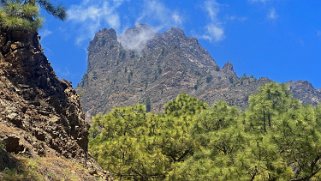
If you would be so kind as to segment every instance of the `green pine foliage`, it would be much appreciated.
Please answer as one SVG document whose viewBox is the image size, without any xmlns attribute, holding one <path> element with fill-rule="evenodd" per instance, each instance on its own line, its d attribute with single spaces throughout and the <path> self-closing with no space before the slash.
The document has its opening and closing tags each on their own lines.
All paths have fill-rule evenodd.
<svg viewBox="0 0 321 181">
<path fill-rule="evenodd" d="M 35 31 L 42 26 L 42 19 L 39 13 L 39 7 L 41 7 L 54 16 L 62 20 L 66 18 L 66 13 L 63 7 L 59 6 L 56 7 L 46 0 L 8 0 L 0 0 L 0 27 L 11 30 L 24 30 Z"/>
<path fill-rule="evenodd" d="M 165 106 L 165 112 L 167 115 L 171 115 L 177 117 L 183 116 L 186 115 L 194 115 L 198 113 L 202 110 L 207 108 L 208 106 L 205 102 L 197 100 L 195 97 L 192 97 L 186 94 L 180 94 L 172 101 L 168 102 Z"/>
<path fill-rule="evenodd" d="M 182 94 L 164 106 L 165 113 L 158 114 L 146 111 L 144 105 L 140 105 L 115 109 L 106 115 L 98 115 L 94 117 L 93 125 L 90 131 L 90 152 L 106 170 L 112 171 L 116 179 L 123 180 L 232 180 L 321 180 L 321 106 L 313 107 L 309 105 L 303 105 L 291 96 L 286 86 L 273 83 L 263 85 L 257 94 L 250 96 L 248 109 L 242 111 L 223 102 L 219 102 L 211 106 L 188 95 Z"/>
</svg>

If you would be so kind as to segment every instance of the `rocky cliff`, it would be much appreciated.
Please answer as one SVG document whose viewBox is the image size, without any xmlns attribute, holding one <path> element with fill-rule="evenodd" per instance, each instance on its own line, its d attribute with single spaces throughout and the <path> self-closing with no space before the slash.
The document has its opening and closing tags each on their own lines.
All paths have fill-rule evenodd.
<svg viewBox="0 0 321 181">
<path fill-rule="evenodd" d="M 294 96 L 294 97 L 299 98 L 302 102 L 306 104 L 310 104 L 315 105 L 321 103 L 321 91 L 314 88 L 312 84 L 306 81 L 292 81 L 288 83 L 291 91 Z"/>
<path fill-rule="evenodd" d="M 37 33 L 22 31 L 9 31 L 1 29 L 0 34 L 0 143 L 2 146 L 0 148 L 0 172 L 4 170 L 5 167 L 14 169 L 19 173 L 21 167 L 19 161 L 26 159 L 30 161 L 38 160 L 37 168 L 40 173 L 42 169 L 44 180 L 55 180 L 53 176 L 48 176 L 49 173 L 54 174 L 57 180 L 68 179 L 70 175 L 67 174 L 74 172 L 75 178 L 82 180 L 95 180 L 95 176 L 89 173 L 87 168 L 80 169 L 81 165 L 86 165 L 92 170 L 91 172 L 102 176 L 104 175 L 96 164 L 93 160 L 87 157 L 88 133 L 89 126 L 84 120 L 84 115 L 80 107 L 79 97 L 73 89 L 68 81 L 62 80 L 58 80 L 40 46 Z M 79 169 L 71 168 L 73 164 L 80 165 Z M 0 179 L 3 175 L 0 173 Z"/>
<path fill-rule="evenodd" d="M 145 25 L 140 25 L 129 29 L 121 36 L 117 36 L 116 32 L 112 29 L 105 29 L 98 32 L 90 44 L 88 51 L 88 69 L 77 89 L 81 97 L 81 102 L 85 111 L 89 116 L 101 112 L 105 112 L 116 106 L 123 106 L 150 101 L 152 105 L 152 109 L 157 111 L 161 110 L 164 103 L 172 99 L 182 92 L 193 95 L 210 103 L 220 100 L 224 100 L 233 105 L 243 107 L 247 105 L 248 96 L 256 91 L 259 86 L 272 80 L 265 78 L 257 79 L 253 77 L 238 77 L 233 69 L 233 65 L 229 63 L 220 68 L 206 50 L 202 48 L 197 39 L 193 38 L 187 37 L 181 29 L 174 28 L 162 33 L 156 33 L 152 29 Z M 301 99 L 306 103 L 315 103 L 321 101 L 320 92 L 316 91 L 313 87 L 300 86 L 296 83 L 291 83 L 291 90 L 297 98 Z"/>
</svg>

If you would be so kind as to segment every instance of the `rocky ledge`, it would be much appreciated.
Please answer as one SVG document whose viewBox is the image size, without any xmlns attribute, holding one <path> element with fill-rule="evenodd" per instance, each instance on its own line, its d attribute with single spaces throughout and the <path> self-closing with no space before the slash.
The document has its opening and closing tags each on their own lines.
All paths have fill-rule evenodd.
<svg viewBox="0 0 321 181">
<path fill-rule="evenodd" d="M 39 43 L 39 37 L 37 33 L 24 31 L 8 31 L 2 29 L 0 33 L 0 140 L 3 146 L 3 150 L 9 154 L 11 153 L 27 155 L 29 157 L 61 157 L 75 161 L 92 167 L 97 170 L 91 172 L 98 174 L 100 168 L 87 156 L 88 134 L 89 125 L 84 120 L 84 115 L 81 110 L 78 96 L 68 81 L 58 79 L 43 52 Z M 7 163 L 0 159 L 0 166 Z"/>
</svg>

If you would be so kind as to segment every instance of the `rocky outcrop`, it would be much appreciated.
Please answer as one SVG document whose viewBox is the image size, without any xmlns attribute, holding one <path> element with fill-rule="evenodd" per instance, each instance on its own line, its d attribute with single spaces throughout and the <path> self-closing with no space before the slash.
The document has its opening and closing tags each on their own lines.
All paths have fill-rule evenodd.
<svg viewBox="0 0 321 181">
<path fill-rule="evenodd" d="M 291 91 L 294 96 L 295 97 L 299 98 L 302 103 L 306 104 L 310 104 L 315 105 L 319 103 L 321 103 L 321 92 L 315 89 L 312 84 L 306 81 L 293 81 L 288 83 L 289 86 Z"/>
<path fill-rule="evenodd" d="M 0 125 L 3 127 L 0 130 L 0 139 L 5 145 L 6 152 L 18 153 L 23 152 L 32 156 L 40 156 L 45 157 L 49 155 L 63 156 L 68 159 L 73 159 L 80 163 L 87 163 L 88 130 L 89 126 L 84 120 L 84 115 L 80 107 L 79 97 L 68 81 L 58 79 L 55 74 L 43 52 L 40 46 L 37 33 L 25 31 L 9 31 L 1 29 L 0 34 Z M 9 134 L 3 129 L 11 129 L 16 131 Z"/>
<path fill-rule="evenodd" d="M 119 106 L 125 106 L 150 101 L 153 110 L 157 111 L 161 110 L 164 103 L 174 98 L 180 93 L 185 93 L 193 95 L 210 103 L 220 100 L 224 100 L 233 105 L 244 107 L 247 105 L 248 96 L 256 91 L 259 86 L 272 80 L 265 78 L 257 79 L 253 77 L 238 77 L 235 72 L 231 63 L 225 64 L 221 70 L 214 60 L 205 49 L 203 49 L 196 39 L 187 37 L 181 29 L 174 28 L 162 33 L 155 33 L 152 29 L 145 25 L 137 25 L 139 26 L 127 30 L 124 35 L 118 37 L 113 29 L 105 29 L 97 33 L 95 37 L 91 42 L 89 47 L 88 66 L 87 72 L 78 86 L 77 91 L 81 97 L 81 102 L 85 111 L 89 116 L 101 112 L 108 112 L 112 107 Z M 312 101 L 311 97 L 307 96 L 304 102 L 309 103 Z M 295 94 L 293 95 L 300 99 L 302 94 Z M 304 90 L 298 87 L 290 90 L 302 90 Z M 309 93 L 316 94 L 315 91 Z M 316 101 L 320 101 L 319 97 Z"/>
</svg>

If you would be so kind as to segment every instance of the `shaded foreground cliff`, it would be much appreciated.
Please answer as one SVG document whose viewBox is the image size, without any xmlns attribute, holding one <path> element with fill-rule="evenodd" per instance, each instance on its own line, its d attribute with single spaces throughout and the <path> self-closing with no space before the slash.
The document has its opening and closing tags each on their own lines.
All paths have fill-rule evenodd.
<svg viewBox="0 0 321 181">
<path fill-rule="evenodd" d="M 186 93 L 197 97 L 209 103 L 215 102 L 219 100 L 226 100 L 229 104 L 238 106 L 243 108 L 247 106 L 248 96 L 257 91 L 257 88 L 266 83 L 272 81 L 267 78 L 263 78 L 257 79 L 253 77 L 246 76 L 238 77 L 234 71 L 233 64 L 227 63 L 221 68 L 217 65 L 215 61 L 205 49 L 199 44 L 197 39 L 193 38 L 187 37 L 181 29 L 174 28 L 162 33 L 156 33 L 149 27 L 145 25 L 140 25 L 129 29 L 121 36 L 117 36 L 115 30 L 111 29 L 105 29 L 97 33 L 95 37 L 91 42 L 88 51 L 88 69 L 77 89 L 81 97 L 81 102 L 85 111 L 89 117 L 100 112 L 108 112 L 114 107 L 131 105 L 139 103 L 148 104 L 153 110 L 157 111 L 161 110 L 164 104 L 181 93 Z M 304 103 L 315 104 L 321 101 L 321 92 L 315 89 L 307 82 L 291 82 L 289 87 L 296 98 L 300 99 Z"/>
<path fill-rule="evenodd" d="M 0 145 L 0 180 L 4 180 L 6 175 L 10 175 L 10 171 L 16 173 L 12 175 L 22 175 L 26 172 L 34 171 L 36 176 L 29 175 L 25 180 L 60 180 L 64 179 L 89 180 L 95 180 L 106 176 L 97 164 L 87 155 L 88 135 L 88 130 L 89 126 L 84 120 L 84 115 L 80 108 L 79 98 L 68 81 L 62 81 L 58 80 L 40 46 L 37 34 L 24 31 L 9 31 L 1 29 L 0 34 Z"/>
</svg>

